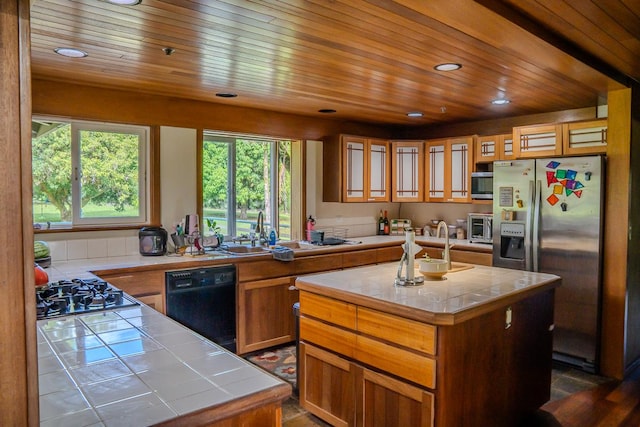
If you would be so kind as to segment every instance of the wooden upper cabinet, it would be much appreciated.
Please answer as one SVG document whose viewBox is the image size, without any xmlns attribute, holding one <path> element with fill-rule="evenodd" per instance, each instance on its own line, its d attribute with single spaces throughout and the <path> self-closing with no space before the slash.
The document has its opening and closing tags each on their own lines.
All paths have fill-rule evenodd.
<svg viewBox="0 0 640 427">
<path fill-rule="evenodd" d="M 390 164 L 389 153 L 389 142 L 384 140 L 346 135 L 325 138 L 323 142 L 323 201 L 328 202 L 384 202 L 389 201 Z"/>
<path fill-rule="evenodd" d="M 525 126 L 513 128 L 514 152 L 516 158 L 530 158 L 562 155 L 562 124 L 546 124 L 544 125 Z"/>
<path fill-rule="evenodd" d="M 475 145 L 475 163 L 489 163 L 498 160 L 509 160 L 515 158 L 513 151 L 513 134 L 507 134 L 484 136 L 478 136 Z"/>
<path fill-rule="evenodd" d="M 424 201 L 424 141 L 392 141 L 391 145 L 392 157 L 392 201 L 397 202 L 419 202 Z"/>
<path fill-rule="evenodd" d="M 471 187 L 470 176 L 473 166 L 473 156 L 474 136 L 425 141 L 426 154 L 425 161 L 425 181 L 426 193 L 425 200 L 431 202 L 448 202 L 471 203 Z"/>
<path fill-rule="evenodd" d="M 601 120 L 567 123 L 563 124 L 563 153 L 571 155 L 593 154 L 606 153 L 607 147 L 607 134 L 608 124 L 607 119 L 599 119 Z"/>
<path fill-rule="evenodd" d="M 607 143 L 607 118 L 587 121 L 529 126 L 517 127 L 513 128 L 514 151 L 516 158 L 526 158 L 565 155 L 577 155 L 606 153 Z"/>
</svg>

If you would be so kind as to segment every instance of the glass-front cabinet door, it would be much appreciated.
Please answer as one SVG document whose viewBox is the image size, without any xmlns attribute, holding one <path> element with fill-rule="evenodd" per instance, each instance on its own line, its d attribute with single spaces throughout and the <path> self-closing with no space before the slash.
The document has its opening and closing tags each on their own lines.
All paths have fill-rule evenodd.
<svg viewBox="0 0 640 427">
<path fill-rule="evenodd" d="M 392 151 L 392 169 L 393 173 L 392 182 L 392 201 L 397 202 L 420 202 L 424 200 L 424 161 L 423 157 L 424 141 L 394 141 L 391 143 Z"/>
<path fill-rule="evenodd" d="M 425 164 L 426 174 L 425 184 L 426 190 L 426 201 L 433 202 L 454 202 L 467 203 L 471 202 L 470 187 L 470 173 L 473 167 L 473 137 L 462 137 L 458 138 L 433 140 L 425 142 L 426 152 Z"/>
<path fill-rule="evenodd" d="M 389 159 L 389 142 L 384 140 L 370 139 L 368 142 L 368 175 L 369 179 L 368 184 L 368 188 L 367 201 L 389 201 L 390 162 Z"/>
<path fill-rule="evenodd" d="M 365 153 L 367 144 L 366 139 L 355 137 L 345 137 L 343 140 L 343 156 L 344 160 L 343 165 L 343 182 L 345 202 L 352 202 L 365 201 L 365 185 L 366 169 L 365 160 L 368 160 Z"/>
</svg>

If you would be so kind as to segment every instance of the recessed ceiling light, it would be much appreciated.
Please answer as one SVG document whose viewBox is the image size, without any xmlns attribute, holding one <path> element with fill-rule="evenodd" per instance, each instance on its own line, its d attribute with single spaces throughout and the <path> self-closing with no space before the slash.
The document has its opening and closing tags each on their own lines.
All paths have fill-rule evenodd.
<svg viewBox="0 0 640 427">
<path fill-rule="evenodd" d="M 217 98 L 218 97 L 225 98 L 234 98 L 238 96 L 237 94 L 233 93 L 229 93 L 219 92 L 221 93 L 216 93 Z"/>
<path fill-rule="evenodd" d="M 493 100 L 490 102 L 494 105 L 505 105 L 510 103 L 510 100 L 503 98 L 498 98 Z"/>
<path fill-rule="evenodd" d="M 110 3 L 118 5 L 122 5 L 131 6 L 140 4 L 143 1 L 141 0 L 106 0 Z"/>
<path fill-rule="evenodd" d="M 435 70 L 440 71 L 453 71 L 458 70 L 462 68 L 462 65 L 457 63 L 443 63 L 435 66 L 434 67 Z"/>
<path fill-rule="evenodd" d="M 336 113 L 336 110 L 334 109 L 321 109 L 317 111 L 320 113 L 327 114 Z"/>
<path fill-rule="evenodd" d="M 58 54 L 66 57 L 77 58 L 81 58 L 86 57 L 89 55 L 87 53 L 81 50 L 73 48 L 59 47 L 60 48 L 55 48 L 54 51 Z"/>
<path fill-rule="evenodd" d="M 409 117 L 423 117 L 423 113 L 418 111 L 411 111 L 413 112 L 408 112 L 406 115 Z"/>
</svg>

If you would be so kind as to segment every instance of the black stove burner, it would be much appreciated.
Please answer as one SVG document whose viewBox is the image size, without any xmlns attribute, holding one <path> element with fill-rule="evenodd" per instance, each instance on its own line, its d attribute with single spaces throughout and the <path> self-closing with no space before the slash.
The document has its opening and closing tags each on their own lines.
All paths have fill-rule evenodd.
<svg viewBox="0 0 640 427">
<path fill-rule="evenodd" d="M 102 280 L 94 278 L 86 279 L 61 280 L 57 282 L 52 282 L 42 287 L 36 288 L 36 300 L 37 318 L 41 319 L 54 317 L 69 314 L 83 313 L 137 305 L 137 303 L 127 298 L 122 291 Z"/>
</svg>

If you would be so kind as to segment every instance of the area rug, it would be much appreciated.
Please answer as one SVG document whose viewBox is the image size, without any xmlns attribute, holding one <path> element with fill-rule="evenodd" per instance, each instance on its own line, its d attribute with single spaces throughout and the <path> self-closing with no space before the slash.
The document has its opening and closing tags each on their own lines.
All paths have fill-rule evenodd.
<svg viewBox="0 0 640 427">
<path fill-rule="evenodd" d="M 270 349 L 254 353 L 245 357 L 249 361 L 255 364 L 265 370 L 279 377 L 295 386 L 296 378 L 296 349 L 295 344 L 283 347 Z"/>
</svg>

